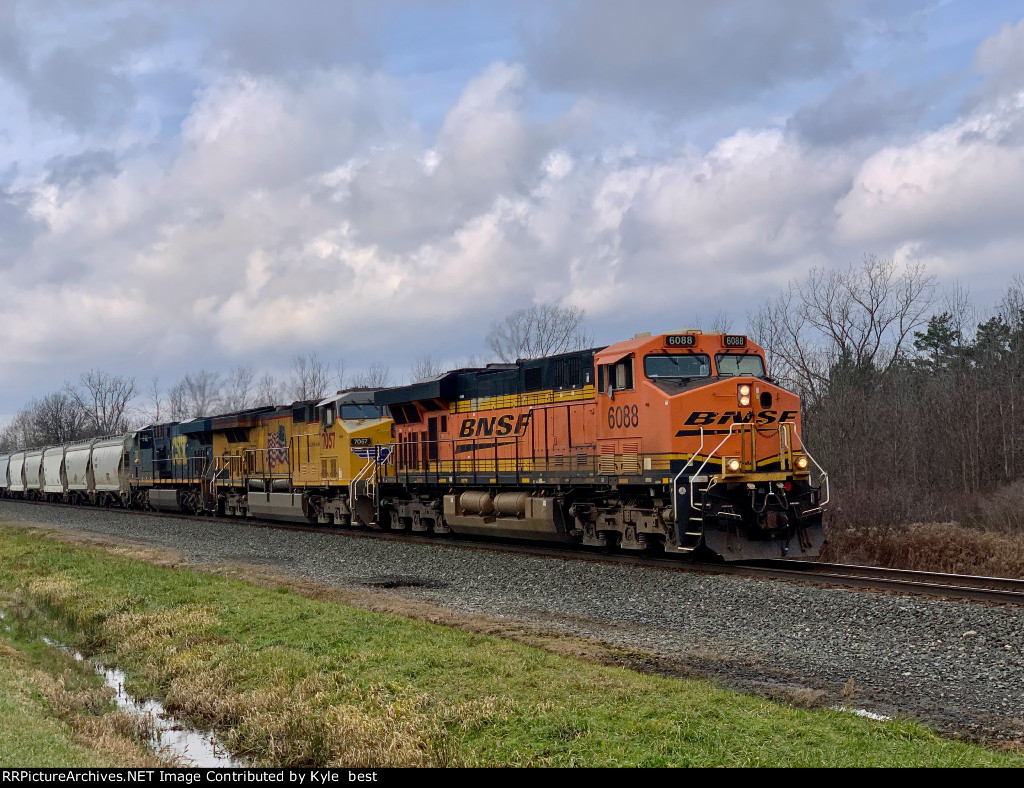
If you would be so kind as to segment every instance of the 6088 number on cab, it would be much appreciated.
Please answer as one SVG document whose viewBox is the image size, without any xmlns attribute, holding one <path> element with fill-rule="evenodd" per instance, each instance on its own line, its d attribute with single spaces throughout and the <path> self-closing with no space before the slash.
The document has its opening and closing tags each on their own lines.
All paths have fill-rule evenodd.
<svg viewBox="0 0 1024 788">
<path fill-rule="evenodd" d="M 610 407 L 608 413 L 608 424 L 609 428 L 639 427 L 638 406 L 634 405 L 620 406 Z"/>
</svg>

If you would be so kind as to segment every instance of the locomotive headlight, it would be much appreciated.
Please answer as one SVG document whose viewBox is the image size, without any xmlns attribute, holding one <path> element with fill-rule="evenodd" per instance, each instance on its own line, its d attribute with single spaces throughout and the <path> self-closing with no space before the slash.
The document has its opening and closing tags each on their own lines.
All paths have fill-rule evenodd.
<svg viewBox="0 0 1024 788">
<path fill-rule="evenodd" d="M 742 407 L 748 407 L 750 404 L 750 396 L 741 396 L 739 399 L 739 405 Z"/>
<path fill-rule="evenodd" d="M 741 407 L 749 407 L 751 400 L 750 395 L 751 393 L 750 386 L 746 384 L 742 384 L 738 386 L 738 402 Z"/>
<path fill-rule="evenodd" d="M 809 464 L 807 456 L 800 455 L 795 460 L 795 467 L 799 470 L 806 470 Z"/>
<path fill-rule="evenodd" d="M 741 466 L 740 460 L 736 458 L 730 458 L 725 461 L 725 466 L 727 471 L 734 473 L 739 471 Z"/>
</svg>

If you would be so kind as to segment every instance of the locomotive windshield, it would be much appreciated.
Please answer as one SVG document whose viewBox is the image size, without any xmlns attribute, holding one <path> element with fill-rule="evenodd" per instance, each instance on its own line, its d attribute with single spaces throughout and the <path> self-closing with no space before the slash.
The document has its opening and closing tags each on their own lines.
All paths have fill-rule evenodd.
<svg viewBox="0 0 1024 788">
<path fill-rule="evenodd" d="M 710 377 L 710 361 L 709 356 L 702 354 L 683 354 L 679 355 L 657 354 L 644 357 L 644 371 L 646 376 L 651 379 L 664 378 L 687 378 Z"/>
<path fill-rule="evenodd" d="M 379 406 L 370 404 L 342 404 L 339 408 L 339 418 L 344 419 L 360 419 L 383 418 L 383 406 Z"/>
<path fill-rule="evenodd" d="M 765 372 L 763 360 L 760 356 L 752 354 L 719 354 L 715 356 L 719 376 L 725 377 L 730 376 L 744 376 L 765 377 Z"/>
</svg>

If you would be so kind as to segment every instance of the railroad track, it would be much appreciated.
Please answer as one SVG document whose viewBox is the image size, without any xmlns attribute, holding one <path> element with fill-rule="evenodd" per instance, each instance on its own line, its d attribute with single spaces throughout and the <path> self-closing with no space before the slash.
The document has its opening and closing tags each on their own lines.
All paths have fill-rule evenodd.
<svg viewBox="0 0 1024 788">
<path fill-rule="evenodd" d="M 451 536 L 437 537 L 410 533 L 287 523 L 274 521 L 225 517 L 197 517 L 192 515 L 107 508 L 108 513 L 240 524 L 259 528 L 328 534 L 349 538 L 386 539 L 425 544 L 442 544 L 458 548 L 512 553 L 600 563 L 654 567 L 670 571 L 703 573 L 800 582 L 832 587 L 899 593 L 985 603 L 1024 606 L 1024 580 L 893 569 L 883 567 L 837 564 L 799 560 L 768 560 L 733 563 L 706 563 L 683 558 L 644 554 L 618 553 L 566 546 Z M 79 510 L 84 507 L 28 501 L 11 501 L 16 503 L 58 507 Z"/>
<path fill-rule="evenodd" d="M 965 600 L 1017 605 L 1024 605 L 1024 580 L 876 567 L 803 561 L 768 561 L 750 564 L 748 568 L 764 570 L 764 576 L 792 578 L 805 578 L 845 587 L 906 592 Z"/>
</svg>

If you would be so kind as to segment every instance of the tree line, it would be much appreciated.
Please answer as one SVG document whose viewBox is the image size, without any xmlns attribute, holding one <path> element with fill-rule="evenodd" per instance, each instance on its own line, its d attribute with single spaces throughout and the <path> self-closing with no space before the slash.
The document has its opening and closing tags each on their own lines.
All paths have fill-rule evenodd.
<svg viewBox="0 0 1024 788">
<path fill-rule="evenodd" d="M 348 375 L 343 358 L 330 362 L 313 352 L 294 357 L 288 373 L 280 379 L 267 372 L 258 375 L 252 366 L 235 365 L 225 372 L 203 369 L 189 372 L 168 388 L 162 386 L 158 375 L 141 387 L 137 378 L 96 369 L 81 374 L 76 382 L 67 382 L 61 389 L 29 402 L 0 431 L 0 453 L 126 432 L 152 422 L 175 421 L 297 401 L 319 399 L 346 387 L 382 388 L 393 384 L 390 366 L 378 361 L 353 375 Z M 544 303 L 517 310 L 492 325 L 486 341 L 494 357 L 503 361 L 543 356 L 588 347 L 594 342 L 584 327 L 584 309 Z M 427 355 L 416 360 L 409 373 L 412 383 L 431 379 L 454 367 Z M 462 366 L 479 366 L 477 359 L 471 356 Z"/>
<path fill-rule="evenodd" d="M 387 365 L 375 364 L 348 379 L 343 359 L 330 364 L 314 352 L 294 357 L 288 374 L 279 380 L 268 372 L 258 376 L 251 366 L 235 365 L 225 372 L 202 369 L 188 373 L 168 388 L 161 387 L 159 377 L 153 377 L 143 389 L 136 377 L 114 374 L 97 369 L 82 373 L 76 381 L 66 383 L 61 389 L 29 402 L 0 430 L 0 451 L 8 452 L 33 447 L 57 444 L 122 433 L 151 423 L 182 420 L 301 400 L 321 398 L 346 385 L 372 387 L 389 385 L 391 374 Z"/>
<path fill-rule="evenodd" d="M 751 333 L 768 351 L 770 373 L 803 396 L 805 438 L 813 454 L 830 473 L 834 505 L 830 515 L 834 526 L 885 526 L 916 522 L 962 522 L 1001 527 L 1024 526 L 1024 278 L 1018 275 L 1010 282 L 1000 302 L 988 311 L 979 310 L 961 287 L 942 294 L 934 278 L 920 264 L 900 268 L 892 261 L 870 256 L 842 271 L 812 270 L 751 316 Z"/>
</svg>

